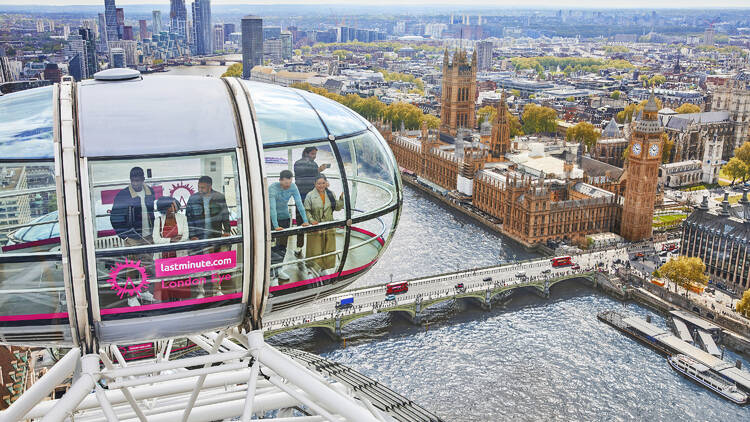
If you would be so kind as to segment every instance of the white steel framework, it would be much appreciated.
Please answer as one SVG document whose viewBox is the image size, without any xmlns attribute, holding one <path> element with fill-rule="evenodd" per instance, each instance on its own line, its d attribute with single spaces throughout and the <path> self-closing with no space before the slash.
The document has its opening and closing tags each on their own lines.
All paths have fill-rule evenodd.
<svg viewBox="0 0 750 422">
<path fill-rule="evenodd" d="M 71 349 L 19 399 L 0 415 L 0 421 L 30 420 L 48 422 L 128 421 L 153 422 L 169 421 L 196 422 L 238 418 L 243 422 L 255 417 L 279 421 L 394 421 L 391 416 L 377 409 L 364 397 L 357 397 L 347 385 L 329 380 L 264 342 L 262 332 L 257 330 L 245 334 L 233 329 L 227 331 L 206 333 L 189 338 L 205 352 L 199 355 L 170 360 L 171 341 L 164 341 L 160 351 L 154 359 L 133 363 L 126 362 L 116 345 L 100 350 L 98 354 L 82 354 L 79 348 Z M 60 399 L 46 400 L 55 389 L 67 379 L 71 380 L 69 390 Z"/>
</svg>

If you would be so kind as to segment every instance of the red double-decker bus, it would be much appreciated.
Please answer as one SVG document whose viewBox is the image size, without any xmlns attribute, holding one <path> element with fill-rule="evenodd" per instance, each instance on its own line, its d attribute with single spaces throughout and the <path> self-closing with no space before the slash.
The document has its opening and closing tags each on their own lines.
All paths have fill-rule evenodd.
<svg viewBox="0 0 750 422">
<path fill-rule="evenodd" d="M 386 289 L 386 294 L 393 294 L 404 293 L 408 291 L 408 282 L 398 282 L 394 283 L 390 283 L 386 285 L 387 291 Z"/>
<path fill-rule="evenodd" d="M 572 258 L 569 256 L 561 256 L 563 257 L 558 257 L 554 258 L 551 260 L 552 264 L 553 267 L 557 267 L 566 266 L 572 265 Z"/>
</svg>

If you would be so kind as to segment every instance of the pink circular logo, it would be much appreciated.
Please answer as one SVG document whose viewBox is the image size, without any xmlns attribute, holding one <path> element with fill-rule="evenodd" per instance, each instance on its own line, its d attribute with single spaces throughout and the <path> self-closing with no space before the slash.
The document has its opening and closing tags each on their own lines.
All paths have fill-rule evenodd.
<svg viewBox="0 0 750 422">
<path fill-rule="evenodd" d="M 114 268 L 110 271 L 108 281 L 112 289 L 116 291 L 118 297 L 122 299 L 126 293 L 131 297 L 137 294 L 140 298 L 140 293 L 146 290 L 149 285 L 148 277 L 145 269 L 140 265 L 140 261 L 135 262 L 126 259 L 124 263 L 117 263 Z M 118 275 L 125 270 L 126 277 L 122 285 L 118 280 Z M 138 274 L 138 280 L 133 280 L 132 276 Z"/>
<path fill-rule="evenodd" d="M 190 196 L 196 193 L 195 189 L 191 185 L 186 183 L 180 182 L 172 185 L 169 191 L 170 196 L 174 198 L 179 202 L 182 207 L 185 207 Z"/>
</svg>

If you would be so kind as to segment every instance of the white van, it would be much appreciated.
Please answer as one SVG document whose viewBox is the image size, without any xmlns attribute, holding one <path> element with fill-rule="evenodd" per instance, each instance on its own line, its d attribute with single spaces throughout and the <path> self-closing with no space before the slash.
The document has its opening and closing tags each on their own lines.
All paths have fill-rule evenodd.
<svg viewBox="0 0 750 422">
<path fill-rule="evenodd" d="M 521 270 L 521 271 L 516 272 L 515 276 L 519 278 L 525 278 L 526 276 L 526 275 L 525 271 Z"/>
</svg>

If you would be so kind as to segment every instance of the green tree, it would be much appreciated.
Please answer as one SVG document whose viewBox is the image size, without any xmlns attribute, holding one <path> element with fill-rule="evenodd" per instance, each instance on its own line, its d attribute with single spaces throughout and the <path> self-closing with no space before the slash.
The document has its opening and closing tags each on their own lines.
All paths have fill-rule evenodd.
<svg viewBox="0 0 750 422">
<path fill-rule="evenodd" d="M 523 123 L 523 130 L 525 134 L 542 133 L 550 133 L 555 132 L 557 115 L 554 109 L 546 107 L 531 103 L 525 106 L 522 117 Z"/>
<path fill-rule="evenodd" d="M 294 56 L 302 56 L 302 50 L 300 49 L 294 49 L 293 52 Z"/>
<path fill-rule="evenodd" d="M 615 90 L 610 94 L 610 98 L 616 100 L 620 99 L 621 93 L 619 90 Z"/>
<path fill-rule="evenodd" d="M 477 115 L 478 125 L 480 126 L 486 121 L 490 122 L 494 121 L 494 120 L 497 115 L 497 109 L 494 107 L 489 105 L 481 108 L 477 111 Z"/>
<path fill-rule="evenodd" d="M 740 147 L 736 148 L 734 152 L 734 156 L 740 159 L 744 163 L 750 167 L 750 142 L 744 142 Z"/>
<path fill-rule="evenodd" d="M 735 181 L 740 178 L 743 182 L 747 179 L 748 171 L 748 167 L 742 160 L 737 157 L 733 157 L 723 168 L 723 173 L 728 176 L 732 178 L 731 184 L 734 185 Z"/>
<path fill-rule="evenodd" d="M 741 315 L 747 318 L 750 318 L 750 288 L 743 293 L 743 294 L 741 299 L 737 302 L 736 307 L 736 311 Z"/>
<path fill-rule="evenodd" d="M 347 56 L 352 54 L 352 52 L 344 49 L 337 49 L 332 52 L 333 55 L 337 57 L 341 60 L 345 59 Z"/>
<path fill-rule="evenodd" d="M 521 97 L 521 93 L 520 90 L 516 89 L 511 89 L 510 92 L 511 95 L 517 98 L 519 98 Z"/>
<path fill-rule="evenodd" d="M 236 63 L 231 65 L 230 65 L 226 71 L 220 76 L 224 77 L 241 77 L 243 72 L 243 67 L 242 63 Z"/>
<path fill-rule="evenodd" d="M 565 99 L 569 102 L 573 102 L 575 101 L 575 97 L 574 96 L 570 96 Z"/>
<path fill-rule="evenodd" d="M 427 127 L 430 129 L 437 129 L 439 128 L 441 123 L 440 118 L 430 114 L 424 114 L 423 117 L 423 121 L 427 123 Z"/>
<path fill-rule="evenodd" d="M 699 287 L 707 285 L 708 281 L 708 277 L 705 273 L 706 270 L 703 262 L 700 258 L 694 257 L 679 256 L 663 264 L 658 270 L 661 275 L 677 285 L 687 290 L 692 287 Z"/>
<path fill-rule="evenodd" d="M 573 141 L 583 143 L 589 152 L 596 144 L 597 139 L 598 140 L 601 133 L 590 123 L 586 122 L 580 122 L 566 131 L 566 139 L 571 142 Z"/>
<path fill-rule="evenodd" d="M 514 115 L 508 111 L 507 114 L 509 122 L 510 128 L 510 137 L 512 138 L 518 136 L 525 135 L 518 117 Z"/>
<path fill-rule="evenodd" d="M 698 113 L 701 111 L 699 106 L 689 103 L 684 103 L 678 107 L 675 111 L 680 114 L 694 113 Z"/>
<path fill-rule="evenodd" d="M 665 76 L 658 74 L 653 76 L 648 80 L 649 87 L 650 86 L 658 86 L 666 82 L 666 80 Z"/>
</svg>

